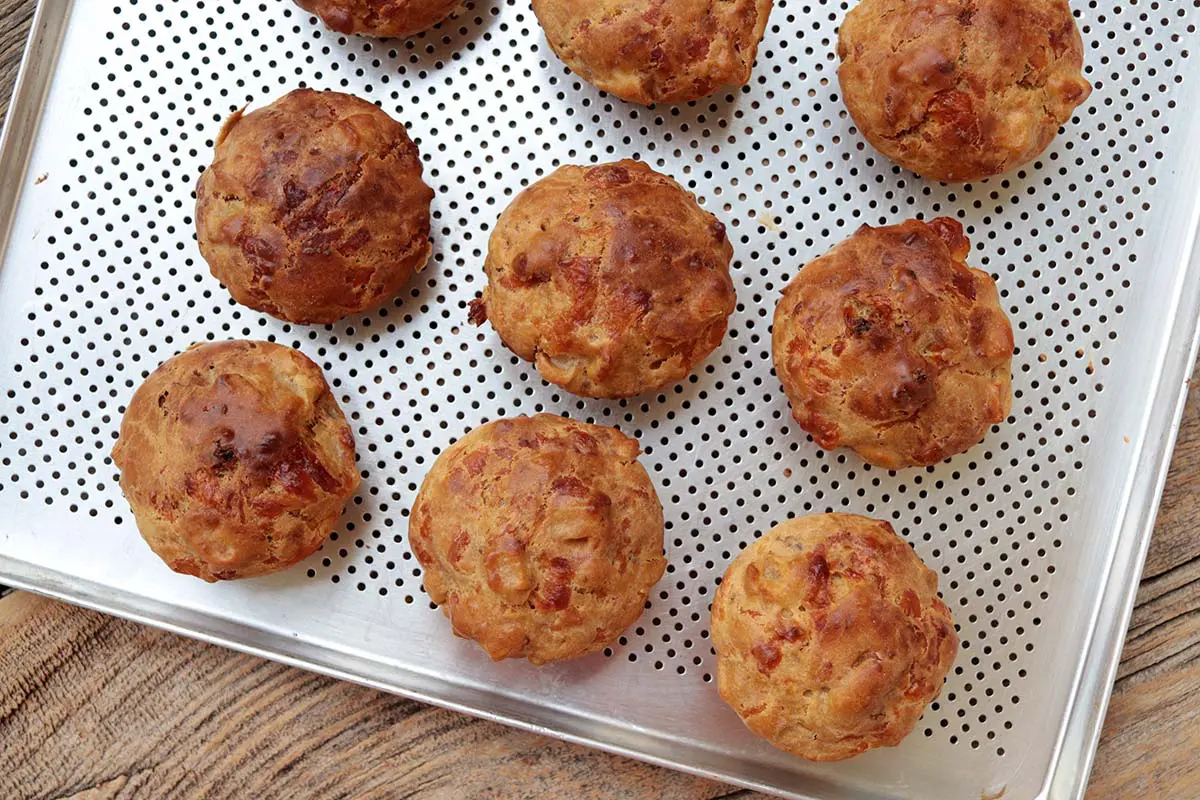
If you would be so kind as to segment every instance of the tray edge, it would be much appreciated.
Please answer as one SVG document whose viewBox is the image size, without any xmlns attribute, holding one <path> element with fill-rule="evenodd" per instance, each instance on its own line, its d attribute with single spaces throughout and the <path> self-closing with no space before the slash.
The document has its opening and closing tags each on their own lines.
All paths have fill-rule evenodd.
<svg viewBox="0 0 1200 800">
<path fill-rule="evenodd" d="M 1186 222 L 1178 284 L 1180 290 L 1173 308 L 1158 379 L 1154 385 L 1139 448 L 1118 521 L 1118 531 L 1106 569 L 1095 620 L 1085 644 L 1085 652 L 1072 683 L 1072 690 L 1039 800 L 1084 800 L 1140 582 L 1200 348 L 1200 201 L 1195 201 Z M 1200 158 L 1188 157 L 1184 173 L 1200 178 Z M 1200 109 L 1195 110 L 1195 124 L 1200 125 Z"/>
<path fill-rule="evenodd" d="M 0 254 L 6 253 L 15 217 L 25 189 L 25 176 L 41 123 L 45 100 L 53 78 L 60 48 L 74 0 L 38 0 L 0 135 Z"/>
</svg>

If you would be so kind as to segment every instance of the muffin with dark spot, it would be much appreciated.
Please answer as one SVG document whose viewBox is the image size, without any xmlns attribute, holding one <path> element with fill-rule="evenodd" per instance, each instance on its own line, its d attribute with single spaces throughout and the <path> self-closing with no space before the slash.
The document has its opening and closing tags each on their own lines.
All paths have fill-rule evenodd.
<svg viewBox="0 0 1200 800">
<path fill-rule="evenodd" d="M 875 148 L 897 163 L 926 177 L 947 182 L 966 182 L 1002 173 L 1036 159 L 1090 93 L 1092 87 L 1082 75 L 1083 44 L 1067 0 L 862 0 L 846 17 L 840 29 L 838 51 L 842 61 L 838 74 L 844 100 L 859 130 Z"/>
<path fill-rule="evenodd" d="M 433 601 L 441 606 L 457 635 L 476 641 L 494 660 L 523 657 L 536 664 L 579 657 L 606 647 L 640 616 L 650 591 L 665 571 L 663 512 L 649 475 L 637 461 L 638 443 L 613 429 L 544 414 L 495 421 L 473 430 L 439 456 L 420 488 L 409 522 L 409 545 L 425 570 L 424 587 Z"/>
<path fill-rule="evenodd" d="M 958 221 L 939 217 L 927 224 L 915 219 L 890 227 L 866 227 L 804 267 L 784 290 L 775 312 L 773 334 L 774 364 L 797 421 L 825 450 L 847 445 L 872 464 L 890 469 L 928 465 L 971 448 L 983 438 L 990 426 L 1006 419 L 1011 405 L 1011 364 L 1014 345 L 1012 331 L 991 276 L 966 265 L 969 244 Z"/>
<path fill-rule="evenodd" d="M 744 549 L 727 569 L 712 603 L 711 635 L 716 654 L 718 691 L 751 730 L 777 747 L 812 761 L 841 760 L 875 747 L 897 745 L 913 729 L 927 705 L 937 696 L 956 655 L 958 642 L 950 612 L 937 593 L 937 577 L 886 522 L 848 514 L 817 514 L 783 522 Z"/>
<path fill-rule="evenodd" d="M 330 29 L 343 34 L 358 34 L 375 37 L 408 37 L 427 29 L 461 9 L 461 0 L 294 0 L 299 7 L 318 16 Z"/>
<path fill-rule="evenodd" d="M 491 236 L 485 266 L 489 284 L 472 308 L 471 321 L 489 320 L 505 344 L 523 358 L 533 362 L 544 379 L 578 395 L 610 398 L 625 397 L 659 389 L 685 378 L 723 339 L 736 299 L 729 268 L 733 252 L 723 224 L 702 208 L 683 187 L 639 162 L 629 160 L 589 167 L 565 166 L 523 191 L 501 215 Z"/>
<path fill-rule="evenodd" d="M 216 141 L 215 159 L 198 182 L 196 221 L 199 247 L 211 270 L 239 303 L 293 323 L 327 323 L 374 308 L 398 292 L 424 265 L 430 252 L 430 189 L 423 181 L 419 154 L 403 127 L 370 102 L 345 94 L 300 89 L 251 114 L 236 113 L 226 123 Z"/>
<path fill-rule="evenodd" d="M 321 546 L 359 484 L 352 433 L 318 366 L 298 351 L 268 342 L 230 341 L 196 346 L 160 365 L 135 392 L 126 409 L 112 458 L 121 473 L 120 483 L 144 540 L 172 570 L 211 581 L 251 577 L 279 571 L 307 557 Z"/>
<path fill-rule="evenodd" d="M 770 0 L 566 0 L 533 0 L 533 8 L 552 49 L 575 73 L 598 88 L 626 100 L 643 104 L 685 102 L 705 97 L 723 86 L 740 86 L 748 82 L 772 6 Z"/>
</svg>

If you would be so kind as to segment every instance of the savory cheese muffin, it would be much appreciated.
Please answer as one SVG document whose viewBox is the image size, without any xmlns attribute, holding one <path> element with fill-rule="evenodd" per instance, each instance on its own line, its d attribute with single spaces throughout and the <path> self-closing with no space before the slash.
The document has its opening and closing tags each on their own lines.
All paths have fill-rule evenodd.
<svg viewBox="0 0 1200 800">
<path fill-rule="evenodd" d="M 298 89 L 260 110 L 244 115 L 239 111 L 226 122 L 217 139 L 214 163 L 202 174 L 197 187 L 197 233 L 200 250 L 215 275 L 239 303 L 294 323 L 328 323 L 375 307 L 396 293 L 425 263 L 430 252 L 430 207 L 433 191 L 423 182 L 420 158 L 404 127 L 371 103 L 346 94 Z"/>
<path fill-rule="evenodd" d="M 432 600 L 440 605 L 457 635 L 476 641 L 494 660 L 521 656 L 536 664 L 578 657 L 604 648 L 641 615 L 650 590 L 665 572 L 663 512 L 649 475 L 637 460 L 639 444 L 615 430 L 544 414 L 493 421 L 470 432 L 438 457 L 416 497 L 409 524 L 409 545 L 425 570 L 424 585 Z"/>
<path fill-rule="evenodd" d="M 868 462 L 889 469 L 932 464 L 977 445 L 992 425 L 1006 420 L 1011 404 L 1011 362 L 1014 346 L 1012 331 L 991 276 L 964 263 L 970 247 L 958 221 L 939 217 L 928 224 L 915 220 L 880 228 L 865 227 L 804 267 L 785 289 L 775 311 L 773 335 L 774 366 L 799 423 L 823 449 L 849 446 Z"/>
<path fill-rule="evenodd" d="M 1032 161 L 1045 149 L 1076 108 L 1090 95 L 1091 86 L 1081 73 L 1084 48 L 1067 0 L 863 0 L 848 13 L 841 27 L 838 48 L 841 64 L 838 74 L 844 100 L 859 130 L 875 148 L 897 163 L 928 178 L 950 182 L 965 182 L 999 174 Z"/>
<path fill-rule="evenodd" d="M 723 86 L 740 86 L 748 82 L 772 6 L 771 0 L 730 0 L 718 3 L 702 0 L 533 0 L 533 8 L 552 49 L 575 73 L 598 88 L 623 99 L 643 104 L 685 102 L 705 97 Z"/>
<path fill-rule="evenodd" d="M 937 696 L 956 655 L 958 642 L 950 612 L 937 594 L 937 577 L 886 522 L 848 514 L 816 514 L 781 523 L 744 550 L 727 569 L 712 603 L 711 637 L 717 653 L 718 692 L 752 731 L 780 749 L 813 761 L 839 761 L 875 747 L 896 745 L 913 729 L 927 705 Z"/>
<path fill-rule="evenodd" d="M 359 484 L 353 435 L 318 366 L 298 351 L 268 342 L 229 341 L 195 346 L 161 365 L 135 392 L 124 415 L 112 459 L 121 472 L 120 483 L 144 540 L 172 570 L 211 581 L 250 577 L 275 572 L 304 559 L 321 546 Z"/>
<path fill-rule="evenodd" d="M 343 34 L 359 34 L 375 37 L 407 37 L 431 27 L 462 8 L 460 0 L 294 0 L 299 7 L 318 16 L 330 29 Z"/>
<path fill-rule="evenodd" d="M 485 267 L 489 281 L 481 299 L 472 304 L 472 322 L 490 321 L 504 343 L 521 357 L 534 363 L 543 378 L 576 394 L 590 397 L 619 398 L 656 390 L 681 380 L 721 342 L 736 300 L 729 268 L 733 252 L 723 224 L 703 209 L 683 187 L 640 162 L 626 161 L 589 167 L 565 166 L 523 191 L 501 215 L 490 238 Z"/>
</svg>

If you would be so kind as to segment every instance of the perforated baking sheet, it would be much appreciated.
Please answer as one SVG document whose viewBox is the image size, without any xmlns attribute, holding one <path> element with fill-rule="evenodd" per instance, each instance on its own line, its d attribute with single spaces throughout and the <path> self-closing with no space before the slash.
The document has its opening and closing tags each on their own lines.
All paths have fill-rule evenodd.
<svg viewBox="0 0 1200 800">
<path fill-rule="evenodd" d="M 12 583 L 229 646 L 609 750 L 794 797 L 871 798 L 1077 797 L 1082 794 L 1195 351 L 1200 265 L 1194 254 L 1200 178 L 1197 0 L 1076 4 L 1094 94 L 1036 165 L 1002 178 L 954 188 L 923 181 L 880 158 L 857 135 L 838 96 L 834 45 L 845 2 L 777 0 L 750 86 L 691 105 L 645 109 L 608 98 L 575 78 L 550 52 L 524 0 L 475 0 L 460 17 L 408 42 L 338 37 L 286 0 L 43 0 L 0 157 L 0 230 L 8 230 L 0 285 L 0 577 Z M 406 544 L 407 513 L 426 468 L 458 436 L 490 418 L 545 410 L 618 427 L 639 439 L 666 509 L 669 568 L 643 617 L 605 654 L 550 668 L 488 661 L 475 646 L 455 639 L 421 588 L 421 573 Z M 544 383 L 485 328 L 468 326 L 466 305 L 482 287 L 485 240 L 496 217 L 517 190 L 559 165 L 638 157 L 684 182 L 730 229 L 739 302 L 727 340 L 693 377 L 660 395 L 619 402 L 580 401 Z M 832 765 L 805 764 L 756 741 L 716 696 L 707 623 L 715 581 L 740 547 L 784 517 L 832 509 L 888 518 L 935 570 L 961 630 L 962 650 L 944 691 L 903 746 Z M 971 263 L 995 274 L 1016 334 L 1013 417 L 972 451 L 935 467 L 889 474 L 845 452 L 822 452 L 795 425 L 771 368 L 769 324 L 778 292 L 801 265 L 865 223 L 890 224 L 914 215 L 959 217 L 973 241 Z M 200 339 L 269 338 L 301 349 L 323 366 L 356 431 L 363 486 L 323 551 L 283 575 L 213 586 L 170 573 L 139 540 L 108 455 L 131 391 L 160 361 Z M 367 96 L 410 127 L 435 190 L 434 255 L 428 269 L 387 308 L 332 327 L 292 327 L 235 305 L 206 269 L 193 242 L 193 189 L 223 118 L 245 103 L 260 105 L 301 84 Z"/>
</svg>

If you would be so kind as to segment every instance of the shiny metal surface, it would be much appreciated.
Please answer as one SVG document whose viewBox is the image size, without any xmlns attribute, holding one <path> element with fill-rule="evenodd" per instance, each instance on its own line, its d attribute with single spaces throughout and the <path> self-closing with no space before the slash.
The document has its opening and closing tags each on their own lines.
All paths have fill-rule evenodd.
<svg viewBox="0 0 1200 800">
<path fill-rule="evenodd" d="M 1200 196 L 1200 79 L 1194 66 L 1200 3 L 1077 4 L 1094 95 L 1034 167 L 964 188 L 930 184 L 887 164 L 856 135 L 837 95 L 833 49 L 842 3 L 778 1 L 750 88 L 688 106 L 646 109 L 607 98 L 577 80 L 552 56 L 524 2 L 471 2 L 462 17 L 410 42 L 347 39 L 327 32 L 286 0 L 43 1 L 0 155 L 0 231 L 9 231 L 0 279 L 0 578 L 7 582 L 290 663 L 651 761 L 796 797 L 1081 797 L 1195 353 L 1200 276 L 1195 227 Z M 670 567 L 644 616 L 610 652 L 556 667 L 490 663 L 475 647 L 455 639 L 420 587 L 420 571 L 406 546 L 406 514 L 428 464 L 456 437 L 488 418 L 543 410 L 614 425 L 639 438 L 665 506 Z M 466 304 L 482 286 L 482 254 L 493 219 L 519 188 L 560 164 L 637 156 L 681 180 L 730 227 L 739 303 L 727 341 L 694 377 L 662 395 L 611 403 L 576 400 L 544 384 L 487 330 L 466 325 Z M 833 765 L 806 765 L 755 741 L 716 696 L 706 620 L 715 581 L 741 545 L 788 514 L 844 509 L 888 518 L 938 572 L 964 643 L 944 693 L 903 746 Z M 973 241 L 972 263 L 995 274 L 1017 335 L 1014 417 L 971 452 L 933 468 L 888 474 L 845 452 L 823 453 L 796 428 L 771 370 L 769 323 L 778 292 L 799 267 L 863 223 L 891 223 L 916 214 L 958 216 Z M 124 404 L 148 370 L 197 339 L 267 337 L 299 348 L 322 364 L 357 433 L 364 486 L 324 551 L 283 575 L 215 587 L 168 572 L 138 539 L 108 456 Z M 411 289 L 383 310 L 330 327 L 292 327 L 236 306 L 207 271 L 194 245 L 191 192 L 224 116 L 248 102 L 257 106 L 300 84 L 360 93 L 409 125 L 435 189 L 435 258 Z"/>
</svg>

